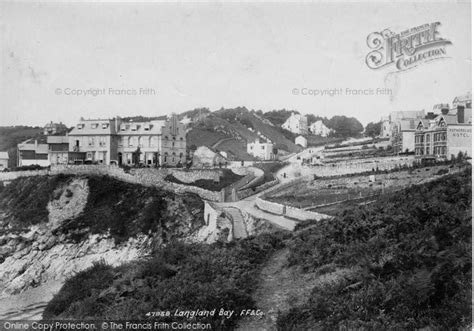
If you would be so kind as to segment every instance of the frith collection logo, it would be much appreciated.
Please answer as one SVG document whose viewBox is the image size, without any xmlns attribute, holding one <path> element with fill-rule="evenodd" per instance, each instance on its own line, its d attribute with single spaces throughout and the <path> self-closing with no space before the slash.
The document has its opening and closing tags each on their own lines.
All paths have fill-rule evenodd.
<svg viewBox="0 0 474 331">
<path fill-rule="evenodd" d="M 372 51 L 366 55 L 366 63 L 369 68 L 374 69 L 379 69 L 394 64 L 398 70 L 406 70 L 415 67 L 419 64 L 446 57 L 446 46 L 452 44 L 449 40 L 440 38 L 438 28 L 441 24 L 439 21 L 431 24 L 426 24 L 406 30 L 397 34 L 387 29 L 381 32 L 374 32 L 368 35 L 367 40 L 367 45 Z"/>
</svg>

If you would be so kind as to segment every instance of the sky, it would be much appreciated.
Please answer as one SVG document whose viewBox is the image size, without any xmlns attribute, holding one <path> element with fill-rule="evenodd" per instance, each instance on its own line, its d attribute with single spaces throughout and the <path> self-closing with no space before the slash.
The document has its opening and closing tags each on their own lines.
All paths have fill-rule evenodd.
<svg viewBox="0 0 474 331">
<path fill-rule="evenodd" d="M 255 110 L 294 109 L 302 113 L 330 117 L 336 115 L 354 116 L 364 124 L 375 121 L 395 110 L 431 110 L 435 103 L 451 103 L 454 97 L 471 90 L 471 2 L 449 1 L 434 3 L 423 1 L 412 3 L 371 2 L 363 3 L 324 2 L 310 3 L 115 3 L 21 3 L 1 2 L 0 7 L 0 125 L 43 125 L 51 120 L 74 126 L 80 118 L 111 118 L 115 116 L 156 116 L 204 107 L 214 110 L 242 106 Z M 364 59 L 371 50 L 367 45 L 367 35 L 387 29 L 396 33 L 431 22 L 440 22 L 439 35 L 453 43 L 446 47 L 446 58 L 421 64 L 412 70 L 398 71 L 393 65 L 375 70 L 368 67 Z M 380 91 L 378 95 L 353 95 L 348 90 Z M 327 92 L 335 89 L 343 92 L 330 96 Z"/>
</svg>

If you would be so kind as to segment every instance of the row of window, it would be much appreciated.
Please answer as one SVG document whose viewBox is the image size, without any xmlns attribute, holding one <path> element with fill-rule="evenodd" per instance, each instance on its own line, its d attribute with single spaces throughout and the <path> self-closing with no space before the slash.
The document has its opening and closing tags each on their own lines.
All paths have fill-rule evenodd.
<svg viewBox="0 0 474 331">
<path fill-rule="evenodd" d="M 415 143 L 424 143 L 425 141 L 425 136 L 426 136 L 426 142 L 430 142 L 430 138 L 431 138 L 430 134 L 428 134 L 424 135 L 415 135 Z M 446 132 L 438 132 L 440 133 L 435 133 L 433 134 L 433 138 L 435 142 L 442 141 L 446 141 Z"/>
<path fill-rule="evenodd" d="M 435 146 L 433 149 L 433 153 L 430 153 L 430 147 L 428 146 L 424 148 L 416 148 L 415 151 L 415 155 L 432 155 L 430 154 L 439 155 L 446 155 L 447 148 L 445 147 L 447 146 Z"/>
<path fill-rule="evenodd" d="M 170 162 L 174 163 L 178 161 L 182 162 L 184 157 L 184 153 L 180 153 L 179 156 L 175 153 L 173 152 L 170 156 L 166 151 L 163 155 L 163 162 L 165 163 Z M 146 156 L 144 153 L 140 154 L 140 163 L 145 163 L 149 165 L 156 164 L 157 162 L 156 156 L 157 156 L 155 153 L 151 154 L 150 153 L 146 154 Z M 122 153 L 119 153 L 119 159 L 126 164 L 130 164 L 129 165 L 133 164 L 133 153 L 124 153 L 122 158 Z"/>
<path fill-rule="evenodd" d="M 99 126 L 100 125 L 102 129 L 107 129 L 109 127 L 109 123 L 101 123 L 103 124 L 95 123 L 91 123 L 90 126 L 93 129 L 97 129 Z M 84 129 L 86 125 L 85 123 L 81 123 L 77 125 L 77 129 L 80 130 Z"/>
</svg>

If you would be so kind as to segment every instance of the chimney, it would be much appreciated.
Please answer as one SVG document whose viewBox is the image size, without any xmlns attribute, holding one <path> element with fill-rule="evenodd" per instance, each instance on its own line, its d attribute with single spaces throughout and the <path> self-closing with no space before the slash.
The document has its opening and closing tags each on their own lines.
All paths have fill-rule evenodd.
<svg viewBox="0 0 474 331">
<path fill-rule="evenodd" d="M 464 123 L 464 106 L 458 106 L 457 109 L 457 119 L 458 123 Z"/>
</svg>

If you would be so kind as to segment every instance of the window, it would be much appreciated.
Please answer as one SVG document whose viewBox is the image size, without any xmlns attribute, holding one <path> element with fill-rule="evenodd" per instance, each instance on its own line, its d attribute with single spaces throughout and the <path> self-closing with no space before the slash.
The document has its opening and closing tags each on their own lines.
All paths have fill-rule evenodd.
<svg viewBox="0 0 474 331">
<path fill-rule="evenodd" d="M 91 125 L 92 129 L 96 129 L 98 127 L 98 123 L 92 123 Z"/>
<path fill-rule="evenodd" d="M 102 129 L 107 129 L 109 127 L 109 123 L 103 123 L 102 125 Z"/>
<path fill-rule="evenodd" d="M 94 137 L 89 137 L 88 140 L 88 145 L 90 146 L 94 146 L 95 141 L 94 143 Z"/>
<path fill-rule="evenodd" d="M 106 137 L 100 137 L 99 140 L 99 146 L 106 146 Z"/>
</svg>

